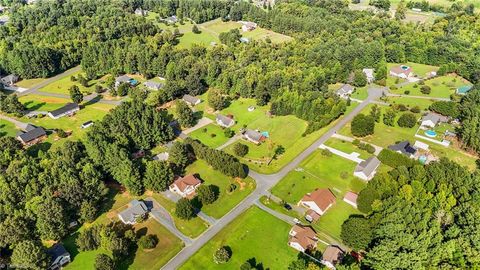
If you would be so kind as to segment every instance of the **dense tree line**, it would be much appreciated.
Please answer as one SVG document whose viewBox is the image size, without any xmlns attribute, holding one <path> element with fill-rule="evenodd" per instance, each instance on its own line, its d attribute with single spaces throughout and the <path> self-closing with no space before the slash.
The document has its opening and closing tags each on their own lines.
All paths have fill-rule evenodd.
<svg viewBox="0 0 480 270">
<path fill-rule="evenodd" d="M 478 153 L 480 153 L 480 138 L 479 134 L 480 130 L 480 91 L 479 89 L 472 90 L 463 98 L 459 107 L 460 111 L 460 119 L 462 123 L 461 127 L 459 129 L 459 135 L 466 147 L 474 150 Z"/>
<path fill-rule="evenodd" d="M 365 217 L 353 216 L 345 222 L 342 228 L 342 236 L 353 248 L 364 252 L 364 258 L 361 262 L 362 266 L 374 269 L 423 269 L 427 268 L 444 269 L 473 269 L 478 267 L 480 250 L 478 246 L 479 228 L 479 189 L 480 177 L 478 173 L 472 173 L 466 168 L 445 159 L 426 165 L 416 165 L 409 168 L 401 166 L 387 173 L 378 173 L 360 194 L 359 198 L 359 209 L 365 212 Z"/>
</svg>

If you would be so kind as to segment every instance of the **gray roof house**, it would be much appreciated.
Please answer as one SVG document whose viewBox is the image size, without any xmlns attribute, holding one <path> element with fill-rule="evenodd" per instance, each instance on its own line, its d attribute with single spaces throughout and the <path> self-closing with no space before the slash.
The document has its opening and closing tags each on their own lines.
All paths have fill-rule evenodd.
<svg viewBox="0 0 480 270">
<path fill-rule="evenodd" d="M 422 117 L 421 122 L 421 126 L 431 127 L 431 128 L 435 127 L 438 123 L 444 122 L 448 122 L 448 117 L 438 114 L 429 112 L 431 113 L 429 113 Z"/>
<path fill-rule="evenodd" d="M 37 127 L 30 124 L 28 124 L 25 129 L 24 131 L 18 133 L 17 135 L 17 139 L 24 145 L 32 145 L 36 143 L 47 135 L 45 131 L 42 127 Z"/>
<path fill-rule="evenodd" d="M 392 145 L 391 144 L 388 148 L 393 151 L 403 154 L 409 157 L 412 157 L 417 151 L 417 149 L 412 146 L 409 141 L 403 141 L 396 144 Z"/>
<path fill-rule="evenodd" d="M 5 86 L 11 86 L 18 82 L 19 78 L 17 75 L 11 74 L 9 75 L 4 77 L 0 79 L 0 83 L 4 85 Z"/>
<path fill-rule="evenodd" d="M 260 132 L 254 130 L 248 129 L 243 133 L 244 138 L 256 144 L 258 144 L 262 142 L 265 138 Z"/>
<path fill-rule="evenodd" d="M 145 216 L 148 212 L 148 209 L 144 202 L 136 200 L 132 200 L 129 205 L 127 209 L 124 210 L 119 213 L 118 214 L 119 219 L 125 224 L 130 224 L 132 225 L 136 223 L 136 219 L 141 216 Z"/>
<path fill-rule="evenodd" d="M 148 15 L 148 11 L 141 8 L 137 8 L 134 12 L 135 15 L 142 16 L 146 16 Z"/>
<path fill-rule="evenodd" d="M 223 127 L 228 128 L 234 125 L 235 123 L 235 122 L 232 118 L 225 116 L 221 114 L 217 114 L 216 119 L 217 124 Z"/>
<path fill-rule="evenodd" d="M 377 157 L 373 156 L 359 163 L 356 167 L 354 171 L 354 176 L 358 177 L 363 180 L 367 181 L 372 179 L 376 173 L 376 169 L 380 166 L 381 162 L 380 161 Z"/>
<path fill-rule="evenodd" d="M 188 104 L 192 106 L 199 104 L 201 101 L 201 100 L 193 96 L 189 95 L 184 95 L 182 99 L 184 101 Z"/>
<path fill-rule="evenodd" d="M 151 90 L 161 90 L 159 89 L 163 88 L 164 84 L 160 82 L 153 81 L 149 80 L 151 81 L 145 81 L 143 85 L 147 88 Z"/>
<path fill-rule="evenodd" d="M 63 266 L 71 261 L 71 258 L 69 252 L 65 249 L 63 245 L 59 243 L 58 243 L 53 246 L 47 250 L 47 254 L 50 255 L 51 259 L 51 263 L 48 269 L 53 270 L 61 269 Z"/>
<path fill-rule="evenodd" d="M 158 161 L 164 161 L 168 160 L 169 156 L 169 153 L 167 152 L 162 152 L 164 153 L 160 153 L 154 156 L 152 159 Z"/>
<path fill-rule="evenodd" d="M 348 98 L 353 92 L 355 88 L 352 85 L 348 84 L 343 84 L 340 88 L 336 90 L 336 94 L 342 98 Z"/>
<path fill-rule="evenodd" d="M 80 108 L 78 104 L 76 103 L 67 103 L 66 105 L 56 110 L 49 112 L 48 115 L 50 117 L 53 119 L 57 119 L 64 116 L 69 115 L 71 115 L 80 110 Z"/>
</svg>

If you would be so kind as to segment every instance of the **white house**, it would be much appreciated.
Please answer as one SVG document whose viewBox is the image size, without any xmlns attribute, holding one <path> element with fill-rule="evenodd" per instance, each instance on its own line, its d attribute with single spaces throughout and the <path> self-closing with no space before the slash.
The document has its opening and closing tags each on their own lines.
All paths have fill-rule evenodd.
<svg viewBox="0 0 480 270">
<path fill-rule="evenodd" d="M 395 66 L 390 69 L 390 75 L 393 76 L 401 78 L 406 79 L 412 76 L 413 76 L 412 69 L 411 67 L 404 65 L 398 65 L 400 66 Z"/>
<path fill-rule="evenodd" d="M 225 116 L 221 114 L 217 114 L 216 119 L 217 124 L 225 128 L 228 128 L 232 127 L 235 123 L 235 121 L 230 117 Z"/>
<path fill-rule="evenodd" d="M 336 201 L 336 199 L 332 192 L 328 189 L 319 189 L 307 194 L 300 200 L 299 204 L 307 208 L 312 211 L 308 211 L 305 217 L 308 221 L 312 222 L 316 220 L 327 211 L 330 207 L 334 205 Z"/>
<path fill-rule="evenodd" d="M 164 85 L 163 83 L 150 80 L 143 83 L 143 85 L 147 88 L 151 90 L 157 90 L 157 91 L 161 89 L 161 87 L 162 89 Z"/>
<path fill-rule="evenodd" d="M 182 178 L 177 178 L 171 186 L 170 184 L 169 190 L 180 195 L 180 196 L 185 197 L 192 195 L 193 195 L 196 189 L 201 183 L 202 182 L 193 175 L 188 175 Z"/>
<path fill-rule="evenodd" d="M 349 98 L 352 93 L 353 93 L 355 89 L 352 85 L 348 84 L 343 84 L 340 88 L 336 90 L 336 94 L 340 97 L 345 99 Z"/>
<path fill-rule="evenodd" d="M 439 123 L 449 122 L 448 121 L 448 117 L 443 116 L 435 113 L 431 113 L 431 112 L 422 117 L 421 122 L 421 126 L 433 128 Z"/>
<path fill-rule="evenodd" d="M 365 68 L 362 70 L 365 75 L 367 79 L 367 82 L 370 83 L 374 82 L 375 79 L 374 74 L 374 69 L 369 68 Z"/>
<path fill-rule="evenodd" d="M 376 169 L 378 168 L 381 163 L 380 161 L 377 157 L 373 156 L 369 158 L 368 159 L 361 162 L 357 165 L 354 171 L 354 176 L 355 176 L 363 180 L 367 181 L 372 179 L 376 173 Z"/>
<path fill-rule="evenodd" d="M 243 136 L 246 140 L 250 141 L 255 144 L 259 144 L 263 141 L 265 140 L 265 136 L 264 136 L 259 132 L 254 130 L 248 129 L 244 132 Z"/>
<path fill-rule="evenodd" d="M 74 114 L 76 112 L 80 110 L 80 108 L 78 104 L 76 103 L 67 103 L 66 105 L 56 110 L 49 112 L 48 115 L 50 117 L 53 119 L 58 119 L 64 116 L 70 116 Z"/>
<path fill-rule="evenodd" d="M 315 231 L 310 227 L 304 226 L 299 224 L 295 224 L 292 228 L 289 233 L 289 240 L 288 242 L 289 246 L 301 252 L 304 252 L 308 250 L 314 250 L 317 246 L 318 238 Z"/>
</svg>

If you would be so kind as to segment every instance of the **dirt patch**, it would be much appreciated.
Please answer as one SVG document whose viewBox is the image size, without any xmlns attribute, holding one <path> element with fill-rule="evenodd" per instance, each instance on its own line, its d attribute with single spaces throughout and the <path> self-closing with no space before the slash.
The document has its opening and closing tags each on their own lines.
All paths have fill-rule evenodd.
<svg viewBox="0 0 480 270">
<path fill-rule="evenodd" d="M 239 184 L 240 188 L 240 190 L 244 190 L 245 189 L 246 183 L 241 180 L 240 178 L 236 178 L 235 181 L 236 182 Z"/>
</svg>

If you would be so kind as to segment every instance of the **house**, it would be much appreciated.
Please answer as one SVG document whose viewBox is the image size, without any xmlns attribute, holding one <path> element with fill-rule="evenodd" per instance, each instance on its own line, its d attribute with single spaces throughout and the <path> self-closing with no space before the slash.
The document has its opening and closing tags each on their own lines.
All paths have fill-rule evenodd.
<svg viewBox="0 0 480 270">
<path fill-rule="evenodd" d="M 393 76 L 405 79 L 412 76 L 413 75 L 411 67 L 404 65 L 398 65 L 400 66 L 395 66 L 390 69 L 390 75 Z"/>
<path fill-rule="evenodd" d="M 249 43 L 250 41 L 250 39 L 245 37 L 242 37 L 239 39 L 241 43 Z"/>
<path fill-rule="evenodd" d="M 12 86 L 17 82 L 18 82 L 19 78 L 17 75 L 11 74 L 9 75 L 4 77 L 0 79 L 0 83 L 4 85 L 5 87 Z"/>
<path fill-rule="evenodd" d="M 80 110 L 80 108 L 78 104 L 76 103 L 67 103 L 66 105 L 56 110 L 49 112 L 48 115 L 50 117 L 53 119 L 57 119 L 67 115 L 70 116 L 74 114 L 76 112 Z"/>
<path fill-rule="evenodd" d="M 138 81 L 132 78 L 127 75 L 120 75 L 122 76 L 118 76 L 115 80 L 115 88 L 117 88 L 122 84 L 127 83 L 131 85 L 132 86 L 136 86 L 138 83 Z"/>
<path fill-rule="evenodd" d="M 165 18 L 166 19 L 162 19 L 168 24 L 176 24 L 174 23 L 178 22 L 178 20 L 177 16 L 173 15 L 173 16 Z"/>
<path fill-rule="evenodd" d="M 354 172 L 354 176 L 355 176 L 363 180 L 367 181 L 372 179 L 376 173 L 376 169 L 378 168 L 381 163 L 378 159 L 377 157 L 373 156 L 359 163 L 355 168 Z"/>
<path fill-rule="evenodd" d="M 128 224 L 132 225 L 136 224 L 137 218 L 146 216 L 147 212 L 148 214 L 148 209 L 144 202 L 137 200 L 132 200 L 129 204 L 127 209 L 124 210 L 117 214 L 119 218 L 124 224 Z"/>
<path fill-rule="evenodd" d="M 201 184 L 201 181 L 193 175 L 191 174 L 181 178 L 183 177 L 181 177 L 174 181 L 174 182 L 171 186 L 170 184 L 169 190 L 182 196 L 182 197 L 186 197 L 193 194 L 198 186 Z"/>
<path fill-rule="evenodd" d="M 351 205 L 355 208 L 357 208 L 357 202 L 358 194 L 350 191 L 346 193 L 343 199 L 345 202 Z"/>
<path fill-rule="evenodd" d="M 243 133 L 243 137 L 249 141 L 250 141 L 256 144 L 259 144 L 267 138 L 259 132 L 254 130 L 248 129 Z"/>
<path fill-rule="evenodd" d="M 417 151 L 417 149 L 412 146 L 409 141 L 404 141 L 397 143 L 398 144 L 391 145 L 387 148 L 389 149 L 396 152 L 403 154 L 411 158 L 412 157 L 414 156 Z"/>
<path fill-rule="evenodd" d="M 200 99 L 190 95 L 184 95 L 182 99 L 184 101 L 191 106 L 193 106 L 197 105 L 202 102 L 201 101 Z"/>
<path fill-rule="evenodd" d="M 336 201 L 334 194 L 328 189 L 318 189 L 311 193 L 308 193 L 300 200 L 299 204 L 300 204 L 312 211 L 307 211 L 305 218 L 311 222 L 315 221 L 329 209 Z"/>
<path fill-rule="evenodd" d="M 146 81 L 143 85 L 147 88 L 151 90 L 157 90 L 157 91 L 164 87 L 164 85 L 163 83 L 150 80 L 151 81 Z"/>
<path fill-rule="evenodd" d="M 335 246 L 329 245 L 325 250 L 322 256 L 322 263 L 327 267 L 331 269 L 335 269 L 335 265 L 340 262 L 341 262 L 344 256 L 344 252 L 339 247 Z"/>
<path fill-rule="evenodd" d="M 289 238 L 288 242 L 289 246 L 301 252 L 304 252 L 308 250 L 312 251 L 312 250 L 316 249 L 318 240 L 316 233 L 311 227 L 300 225 L 302 224 L 295 224 L 291 229 L 289 233 Z"/>
<path fill-rule="evenodd" d="M 233 126 L 235 123 L 235 122 L 231 117 L 225 116 L 221 114 L 217 114 L 216 119 L 217 124 L 225 128 L 229 128 Z"/>
<path fill-rule="evenodd" d="M 53 270 L 61 269 L 63 266 L 70 262 L 71 262 L 71 258 L 69 252 L 65 249 L 63 245 L 59 243 L 57 243 L 48 249 L 47 252 L 51 259 L 50 261 L 50 265 L 48 269 Z"/>
<path fill-rule="evenodd" d="M 465 86 L 461 86 L 456 89 L 456 93 L 460 95 L 464 95 L 468 93 L 473 87 L 473 85 L 463 85 Z"/>
<path fill-rule="evenodd" d="M 37 127 L 33 125 L 29 124 L 28 123 L 25 129 L 25 130 L 18 133 L 17 134 L 17 138 L 24 146 L 28 146 L 33 145 L 40 141 L 44 138 L 46 138 L 47 135 L 45 131 L 42 127 Z"/>
<path fill-rule="evenodd" d="M 375 80 L 374 73 L 374 69 L 369 68 L 365 68 L 362 70 L 365 75 L 367 79 L 368 84 L 369 83 L 371 83 Z"/>
<path fill-rule="evenodd" d="M 143 8 L 137 8 L 134 12 L 135 15 L 140 16 L 146 16 L 148 15 L 148 11 L 146 10 L 141 9 Z"/>
<path fill-rule="evenodd" d="M 164 153 L 160 153 L 153 157 L 153 160 L 160 161 L 164 161 L 168 160 L 169 156 L 169 153 L 167 152 L 162 152 Z"/>
<path fill-rule="evenodd" d="M 242 24 L 242 31 L 245 32 L 251 31 L 256 29 L 257 28 L 257 24 L 253 22 L 245 21 L 246 22 L 241 22 Z"/>
<path fill-rule="evenodd" d="M 439 123 L 443 123 L 448 122 L 448 117 L 438 114 L 430 112 L 422 117 L 421 122 L 421 126 L 423 126 L 433 128 Z"/>
<path fill-rule="evenodd" d="M 348 84 L 343 84 L 340 88 L 336 90 L 336 94 L 342 98 L 347 99 L 353 92 L 355 88 L 352 85 Z"/>
</svg>

